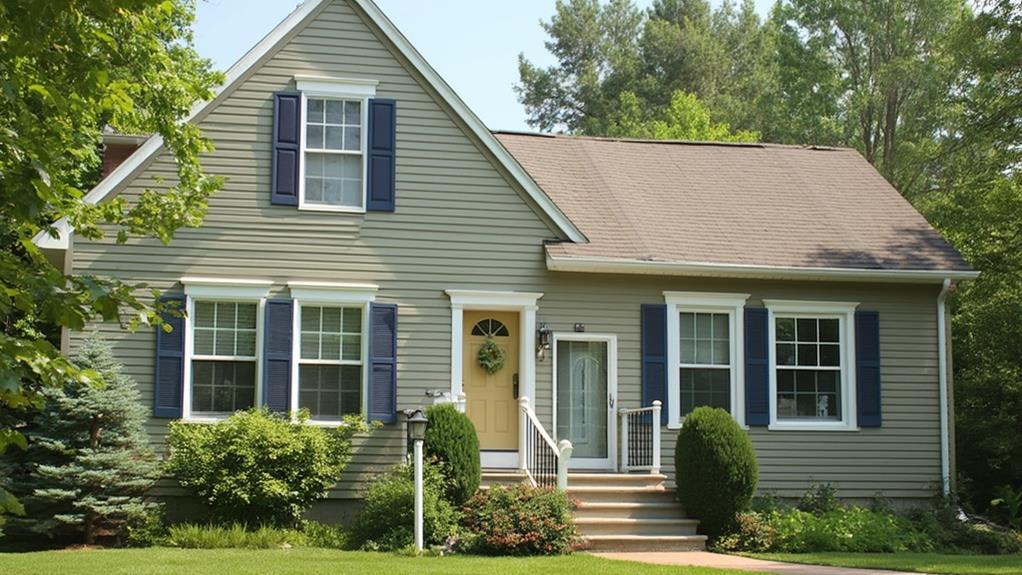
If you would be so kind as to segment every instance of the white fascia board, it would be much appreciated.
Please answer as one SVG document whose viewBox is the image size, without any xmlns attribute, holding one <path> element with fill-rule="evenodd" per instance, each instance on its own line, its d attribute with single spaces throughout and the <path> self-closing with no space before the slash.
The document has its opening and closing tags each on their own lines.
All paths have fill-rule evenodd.
<svg viewBox="0 0 1022 575">
<path fill-rule="evenodd" d="M 270 280 L 221 278 L 183 277 L 179 280 L 184 286 L 185 294 L 193 298 L 210 299 L 260 299 L 265 298 L 274 283 Z"/>
<path fill-rule="evenodd" d="M 487 309 L 519 309 L 535 307 L 543 294 L 535 292 L 516 292 L 512 291 L 506 292 L 497 291 L 448 289 L 444 291 L 450 298 L 452 307 L 461 308 L 483 307 Z"/>
<path fill-rule="evenodd" d="M 318 76 L 310 76 L 296 75 L 294 78 L 297 90 L 311 96 L 341 97 L 345 96 L 364 99 L 375 96 L 378 81 L 369 79 L 337 78 Z"/>
<path fill-rule="evenodd" d="M 210 100 L 196 103 L 186 119 L 188 123 L 207 110 L 225 93 L 232 89 L 245 77 L 258 62 L 275 48 L 294 29 L 302 22 L 326 0 L 308 0 L 293 11 L 228 70 L 225 75 L 225 82 L 215 90 L 215 96 Z M 142 145 L 84 196 L 83 201 L 88 204 L 97 204 L 117 189 L 122 183 L 130 178 L 162 149 L 163 141 L 161 135 L 155 134 L 148 137 Z M 69 237 L 73 231 L 66 218 L 61 218 L 54 225 L 59 233 L 59 238 L 53 238 L 43 231 L 39 232 L 32 240 L 40 248 L 61 249 L 66 250 L 69 245 Z"/>
<path fill-rule="evenodd" d="M 364 304 L 373 302 L 378 289 L 377 285 L 367 284 L 302 281 L 288 281 L 288 285 L 292 299 L 309 303 Z"/>
<path fill-rule="evenodd" d="M 554 203 L 481 121 L 376 5 L 372 0 L 354 0 L 390 41 L 464 122 L 476 137 L 525 190 L 530 197 L 564 234 L 574 243 L 588 243 L 586 237 Z"/>
<path fill-rule="evenodd" d="M 979 271 L 909 270 L 815 267 L 795 267 L 697 262 L 673 262 L 638 260 L 618 258 L 553 256 L 548 253 L 545 261 L 549 271 L 659 275 L 703 277 L 727 277 L 757 279 L 816 280 L 845 281 L 929 283 L 941 284 L 945 278 L 961 280 L 975 279 L 980 275 Z"/>
<path fill-rule="evenodd" d="M 744 306 L 751 294 L 736 293 L 697 292 L 663 291 L 665 303 L 679 306 L 717 308 L 736 308 Z"/>
</svg>

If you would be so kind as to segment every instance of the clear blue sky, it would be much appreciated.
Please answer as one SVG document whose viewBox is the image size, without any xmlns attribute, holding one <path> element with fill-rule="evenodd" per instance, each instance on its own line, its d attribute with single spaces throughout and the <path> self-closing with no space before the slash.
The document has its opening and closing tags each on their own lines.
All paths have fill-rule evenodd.
<svg viewBox="0 0 1022 575">
<path fill-rule="evenodd" d="M 477 115 L 492 129 L 528 130 L 523 108 L 517 101 L 512 88 L 517 79 L 517 55 L 523 53 L 536 64 L 547 65 L 554 61 L 542 45 L 547 38 L 538 21 L 548 19 L 554 12 L 554 0 L 376 0 L 378 5 Z M 289 13 L 299 3 L 294 0 L 199 0 L 194 39 L 200 54 L 213 60 L 217 68 L 226 70 Z M 761 16 L 766 14 L 773 0 L 755 0 Z M 648 6 L 652 0 L 635 0 L 640 7 Z M 721 0 L 710 0 L 716 6 Z"/>
</svg>

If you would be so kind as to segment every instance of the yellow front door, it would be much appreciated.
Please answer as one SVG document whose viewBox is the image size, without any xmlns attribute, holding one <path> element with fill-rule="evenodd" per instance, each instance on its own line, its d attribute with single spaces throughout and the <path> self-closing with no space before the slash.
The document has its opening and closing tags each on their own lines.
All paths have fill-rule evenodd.
<svg viewBox="0 0 1022 575">
<path fill-rule="evenodd" d="M 465 310 L 463 318 L 464 331 L 463 342 L 463 390 L 466 396 L 466 413 L 475 426 L 479 439 L 481 449 L 498 450 L 516 450 L 518 446 L 518 412 L 514 386 L 517 376 L 519 361 L 519 315 L 515 312 L 490 312 Z M 479 352 L 487 340 L 491 340 L 505 353 L 503 367 L 491 374 L 480 365 Z"/>
</svg>

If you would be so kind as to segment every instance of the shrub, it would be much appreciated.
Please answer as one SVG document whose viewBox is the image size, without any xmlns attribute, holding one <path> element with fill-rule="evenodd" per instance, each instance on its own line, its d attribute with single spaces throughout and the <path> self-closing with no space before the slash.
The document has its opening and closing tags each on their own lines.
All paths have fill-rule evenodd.
<svg viewBox="0 0 1022 575">
<path fill-rule="evenodd" d="M 162 545 L 168 533 L 168 528 L 165 522 L 162 507 L 132 516 L 125 525 L 123 543 L 129 547 L 148 547 Z"/>
<path fill-rule="evenodd" d="M 347 534 L 340 526 L 324 524 L 313 521 L 306 521 L 303 526 L 302 530 L 305 540 L 305 546 L 310 547 L 337 549 L 343 549 L 347 548 Z"/>
<path fill-rule="evenodd" d="M 471 498 L 463 509 L 462 525 L 468 532 L 459 547 L 464 551 L 490 555 L 544 555 L 561 554 L 571 551 L 578 538 L 571 515 L 572 504 L 564 492 L 520 486 L 509 487 L 495 486 L 486 491 L 481 491 Z"/>
<path fill-rule="evenodd" d="M 813 484 L 802 497 L 797 506 L 799 510 L 817 515 L 822 515 L 837 510 L 840 506 L 837 496 L 835 487 L 829 483 L 822 484 Z"/>
<path fill-rule="evenodd" d="M 453 403 L 433 405 L 427 412 L 429 422 L 425 437 L 425 454 L 444 463 L 443 470 L 447 478 L 445 498 L 455 506 L 461 506 L 478 490 L 481 479 L 480 451 L 477 435 L 474 426 L 467 416 L 457 410 Z"/>
<path fill-rule="evenodd" d="M 162 545 L 173 547 L 199 549 L 222 549 L 227 548 L 250 549 L 270 549 L 288 546 L 296 547 L 305 545 L 305 537 L 302 532 L 292 529 L 285 529 L 265 526 L 250 531 L 243 524 L 234 523 L 227 525 L 213 525 L 179 524 L 170 526 Z"/>
<path fill-rule="evenodd" d="M 1022 552 L 1022 533 L 997 528 L 986 523 L 969 519 L 954 508 L 939 507 L 935 509 L 920 509 L 909 512 L 908 517 L 933 540 L 936 548 L 967 553 L 982 554 L 1010 554 Z"/>
<path fill-rule="evenodd" d="M 718 408 L 699 407 L 686 417 L 677 439 L 675 458 L 678 497 L 686 511 L 700 520 L 700 529 L 712 539 L 733 527 L 737 513 L 747 508 L 753 496 L 758 477 L 758 468 L 750 439 L 726 411 Z"/>
<path fill-rule="evenodd" d="M 765 512 L 747 512 L 737 514 L 735 523 L 732 530 L 718 537 L 714 544 L 714 550 L 724 552 L 738 552 L 761 553 L 775 550 L 776 534 L 776 529 L 763 517 L 771 515 L 772 511 Z"/>
<path fill-rule="evenodd" d="M 402 465 L 377 479 L 370 487 L 348 534 L 348 547 L 354 549 L 377 550 L 398 550 L 414 543 L 414 496 L 413 467 Z M 437 464 L 427 461 L 423 469 L 424 545 L 429 546 L 446 544 L 449 538 L 457 533 L 458 512 L 443 498 L 445 480 Z"/>
<path fill-rule="evenodd" d="M 168 468 L 184 486 L 192 488 L 208 505 L 218 521 L 296 527 L 302 514 L 336 482 L 351 456 L 351 436 L 367 428 L 360 418 L 347 418 L 343 426 L 333 429 L 303 424 L 305 416 L 297 423 L 262 409 L 236 413 L 218 424 L 171 423 L 169 436 L 170 454 Z"/>
</svg>

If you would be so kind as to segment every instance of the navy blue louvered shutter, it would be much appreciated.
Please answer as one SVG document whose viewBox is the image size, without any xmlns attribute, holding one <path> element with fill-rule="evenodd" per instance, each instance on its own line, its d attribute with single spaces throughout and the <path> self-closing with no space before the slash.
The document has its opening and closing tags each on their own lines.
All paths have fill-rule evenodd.
<svg viewBox="0 0 1022 575">
<path fill-rule="evenodd" d="M 877 311 L 857 311 L 855 315 L 857 406 L 857 418 L 859 427 L 880 427 L 882 420 L 881 399 L 880 358 L 879 315 Z"/>
<path fill-rule="evenodd" d="M 185 318 L 165 313 L 162 320 L 173 329 L 168 333 L 161 327 L 156 329 L 154 389 L 154 417 L 178 418 L 182 416 L 184 369 Z M 166 305 L 177 304 L 177 309 L 183 312 L 186 308 L 186 296 L 181 295 L 161 296 L 160 301 Z"/>
<path fill-rule="evenodd" d="M 666 305 L 660 304 L 641 304 L 641 349 L 642 407 L 649 407 L 655 399 L 662 402 L 661 415 L 661 424 L 665 426 L 668 422 L 667 365 L 667 328 Z"/>
<path fill-rule="evenodd" d="M 290 412 L 292 368 L 293 332 L 293 301 L 289 299 L 272 299 L 266 301 L 265 314 L 264 369 L 263 380 L 263 403 L 270 410 L 280 412 Z"/>
<path fill-rule="evenodd" d="M 274 94 L 273 145 L 271 172 L 272 176 L 271 193 L 271 204 L 297 206 L 300 174 L 301 92 L 278 92 Z"/>
<path fill-rule="evenodd" d="M 370 310 L 370 364 L 368 399 L 368 417 L 370 421 L 380 421 L 384 423 L 392 423 L 396 422 L 397 366 L 396 350 L 398 305 L 390 304 L 379 304 L 373 303 Z"/>
<path fill-rule="evenodd" d="M 368 145 L 367 190 L 366 207 L 367 211 L 380 211 L 391 212 L 395 211 L 396 145 L 396 102 L 391 99 L 375 98 L 369 100 L 368 119 L 369 140 Z"/>
<path fill-rule="evenodd" d="M 764 426 L 769 424 L 770 412 L 769 371 L 769 317 L 768 310 L 764 308 L 745 308 L 745 365 L 746 407 L 746 424 L 752 426 Z"/>
</svg>

